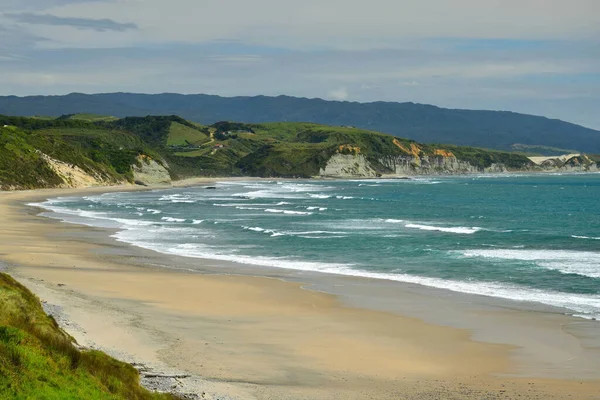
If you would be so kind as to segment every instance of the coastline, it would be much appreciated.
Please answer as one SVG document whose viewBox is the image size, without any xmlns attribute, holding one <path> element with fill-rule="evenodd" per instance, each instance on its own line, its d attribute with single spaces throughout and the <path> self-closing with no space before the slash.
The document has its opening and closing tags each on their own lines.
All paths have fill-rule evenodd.
<svg viewBox="0 0 600 400">
<path fill-rule="evenodd" d="M 518 326 L 515 321 L 528 322 L 532 335 L 548 335 L 547 347 L 572 334 L 564 332 L 560 335 L 552 330 L 584 323 L 562 315 L 513 309 L 491 310 L 484 307 L 451 310 L 449 305 L 437 310 L 447 300 L 428 296 L 433 291 L 402 284 L 378 282 L 377 291 L 403 291 L 399 298 L 408 308 L 370 300 L 373 291 L 367 278 L 330 277 L 325 284 L 306 275 L 280 272 L 259 278 L 260 268 L 250 268 L 244 277 L 235 266 L 207 260 L 183 260 L 126 245 L 107 238 L 105 230 L 67 224 L 36 216 L 39 212 L 23 203 L 56 196 L 156 188 L 118 187 L 74 190 L 54 190 L 0 193 L 0 212 L 4 221 L 0 249 L 0 259 L 11 264 L 8 271 L 49 303 L 58 305 L 80 329 L 69 331 L 82 345 L 91 344 L 138 361 L 209 378 L 202 383 L 211 393 L 226 393 L 234 398 L 366 398 L 422 398 L 434 394 L 443 398 L 479 398 L 483 395 L 538 395 L 544 398 L 593 398 L 600 390 L 599 380 L 577 380 L 574 374 L 554 370 L 555 374 L 523 371 L 519 364 L 526 355 L 513 357 L 518 347 L 502 336 Z M 498 318 L 508 325 L 495 341 L 486 338 L 484 325 Z M 185 261 L 201 264 L 206 274 L 164 269 L 156 266 L 173 264 L 185 268 Z M 341 280 L 346 287 L 352 282 L 360 292 L 330 294 Z M 459 313 L 479 316 L 465 319 L 462 325 L 479 325 L 462 329 L 451 326 Z M 580 342 L 565 345 L 565 360 L 574 357 Z M 468 301 L 469 297 L 453 294 L 454 304 Z M 415 315 L 400 312 L 412 308 Z"/>
</svg>

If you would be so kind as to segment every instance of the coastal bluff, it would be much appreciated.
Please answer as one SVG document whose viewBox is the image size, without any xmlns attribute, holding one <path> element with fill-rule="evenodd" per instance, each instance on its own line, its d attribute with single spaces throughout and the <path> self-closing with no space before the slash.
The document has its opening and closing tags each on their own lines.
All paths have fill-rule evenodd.
<svg viewBox="0 0 600 400">
<path fill-rule="evenodd" d="M 67 115 L 57 118 L 35 118 L 0 116 L 0 189 L 7 190 L 67 187 L 71 188 L 131 184 L 147 186 L 169 184 L 173 181 L 201 177 L 324 178 L 365 178 L 519 172 L 583 172 L 599 170 L 600 157 L 582 154 L 538 160 L 520 153 L 461 146 L 419 143 L 413 140 L 348 126 L 330 126 L 308 123 L 285 122 L 252 124 L 224 121 L 205 126 L 185 120 L 177 116 L 157 116 L 117 118 L 85 115 Z"/>
</svg>

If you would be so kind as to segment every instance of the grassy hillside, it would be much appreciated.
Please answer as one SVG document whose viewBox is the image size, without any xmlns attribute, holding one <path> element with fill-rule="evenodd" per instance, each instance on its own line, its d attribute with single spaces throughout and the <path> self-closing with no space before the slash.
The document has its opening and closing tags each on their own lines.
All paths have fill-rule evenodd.
<svg viewBox="0 0 600 400">
<path fill-rule="evenodd" d="M 209 139 L 209 135 L 207 133 L 200 130 L 202 128 L 192 127 L 176 122 L 172 122 L 169 128 L 169 133 L 167 139 L 167 146 L 180 146 L 199 145 L 205 142 Z"/>
<path fill-rule="evenodd" d="M 531 166 L 527 158 L 518 154 L 455 146 L 420 144 L 414 141 L 372 131 L 348 127 L 335 127 L 309 123 L 280 122 L 276 123 L 250 124 L 222 121 L 209 126 L 202 126 L 175 116 L 159 116 L 131 117 L 115 120 L 91 116 L 92 120 L 66 116 L 55 119 L 0 117 L 0 125 L 9 124 L 10 128 L 3 128 L 1 153 L 6 155 L 1 170 L 0 181 L 4 186 L 38 187 L 51 187 L 57 183 L 56 175 L 43 166 L 43 160 L 37 149 L 52 157 L 80 167 L 87 171 L 101 171 L 113 181 L 126 179 L 132 181 L 132 166 L 139 154 L 145 154 L 156 160 L 167 160 L 172 176 L 179 177 L 208 176 L 256 176 L 315 177 L 335 153 L 363 155 L 375 170 L 381 174 L 392 173 L 381 161 L 383 157 L 403 157 L 410 158 L 455 156 L 482 169 L 499 162 L 514 170 Z M 24 167 L 14 170 L 9 167 L 20 162 Z"/>
<path fill-rule="evenodd" d="M 75 347 L 72 339 L 57 326 L 56 322 L 45 314 L 38 299 L 24 287 L 7 275 L 0 272 L 0 399 L 58 399 L 63 400 L 74 399 L 124 399 L 129 400 L 174 399 L 172 395 L 152 393 L 140 387 L 138 373 L 131 365 L 120 362 L 99 351 L 80 351 Z"/>
<path fill-rule="evenodd" d="M 19 188 L 54 187 L 65 182 L 50 168 L 44 158 L 44 154 L 69 165 L 77 166 L 90 175 L 100 178 L 107 183 L 114 183 L 133 179 L 132 168 L 138 155 L 145 154 L 160 160 L 160 155 L 133 133 L 84 120 L 60 119 L 49 120 L 45 119 L 12 117 L 0 116 L 0 188 Z"/>
<path fill-rule="evenodd" d="M 0 113 L 15 115 L 44 115 L 57 116 L 70 113 L 99 113 L 118 117 L 175 114 L 199 123 L 210 124 L 224 120 L 258 123 L 282 121 L 304 121 L 335 126 L 348 125 L 387 133 L 401 137 L 408 137 L 423 143 L 444 143 L 489 148 L 508 151 L 516 144 L 578 150 L 578 152 L 600 153 L 600 132 L 595 130 L 558 120 L 510 112 L 448 109 L 422 104 L 383 102 L 363 103 L 330 101 L 283 96 L 275 97 L 262 96 L 225 98 L 220 96 L 166 94 L 152 95 L 120 93 L 94 95 L 72 94 L 64 96 L 0 97 Z"/>
</svg>

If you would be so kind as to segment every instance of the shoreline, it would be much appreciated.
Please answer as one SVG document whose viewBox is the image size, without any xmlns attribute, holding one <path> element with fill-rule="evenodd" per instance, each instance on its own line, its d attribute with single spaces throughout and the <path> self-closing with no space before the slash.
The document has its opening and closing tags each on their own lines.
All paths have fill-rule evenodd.
<svg viewBox="0 0 600 400">
<path fill-rule="evenodd" d="M 579 393 L 583 399 L 600 389 L 599 379 L 582 382 L 570 375 L 569 380 L 522 377 L 536 375 L 519 370 L 525 354 L 514 358 L 517 346 L 500 337 L 490 341 L 480 326 L 452 327 L 454 314 L 477 315 L 481 318 L 464 317 L 463 325 L 488 323 L 497 318 L 513 321 L 537 320 L 533 334 L 553 335 L 552 330 L 574 323 L 570 317 L 508 309 L 501 311 L 484 307 L 459 310 L 444 316 L 444 312 L 425 313 L 453 297 L 455 303 L 467 302 L 470 295 L 433 299 L 428 294 L 438 292 L 396 283 L 377 284 L 377 291 L 396 292 L 400 286 L 405 293 L 399 300 L 410 306 L 403 308 L 385 301 L 385 296 L 365 302 L 374 292 L 366 278 L 334 277 L 325 283 L 308 274 L 275 271 L 267 277 L 250 276 L 257 268 L 249 268 L 249 276 L 235 274 L 235 265 L 225 267 L 209 260 L 186 260 L 204 266 L 204 274 L 164 269 L 150 266 L 184 262 L 179 258 L 157 254 L 104 237 L 106 230 L 67 224 L 36 216 L 37 212 L 22 203 L 66 194 L 85 195 L 90 189 L 72 190 L 63 189 L 0 195 L 0 209 L 7 217 L 0 258 L 12 262 L 8 270 L 41 297 L 55 300 L 93 341 L 91 331 L 99 328 L 98 315 L 105 321 L 111 320 L 101 309 L 111 310 L 127 320 L 127 310 L 135 310 L 134 320 L 143 322 L 133 335 L 120 331 L 118 319 L 112 316 L 113 334 L 101 335 L 101 348 L 134 349 L 136 360 L 157 362 L 212 379 L 217 394 L 221 390 L 238 398 L 255 398 L 292 393 L 317 398 L 336 398 L 332 393 L 362 397 L 377 390 L 378 398 L 397 398 L 391 394 L 406 393 L 416 396 L 444 388 L 448 396 L 457 394 L 465 386 L 473 396 L 502 390 L 517 393 L 531 393 L 531 382 L 540 390 L 550 389 L 549 394 Z M 186 354 L 196 350 L 201 340 L 212 349 L 203 350 L 192 360 Z M 355 286 L 354 293 L 339 292 L 336 282 Z M 94 315 L 84 315 L 76 309 L 86 301 Z M 93 193 L 128 190 L 126 187 L 92 189 Z M 157 295 L 167 282 L 178 291 Z M 205 358 L 216 365 L 198 367 L 196 360 Z M 236 357 L 236 363 L 214 361 L 223 356 Z M 578 343 L 568 343 L 565 353 L 573 352 Z M 215 343 L 207 341 L 206 333 L 217 334 Z M 163 188 L 133 187 L 129 190 L 150 190 Z M 179 338 L 164 347 L 164 338 Z M 212 296 L 195 293 L 200 286 Z M 157 343 L 149 332 L 164 336 Z M 184 360 L 179 366 L 168 365 L 179 359 Z M 261 337 L 267 332 L 279 334 L 268 338 Z M 325 331 L 313 333 L 311 326 Z M 28 247 L 28 252 L 18 250 L 19 246 Z M 224 304 L 216 305 L 212 295 Z M 213 182 L 217 179 L 206 179 L 202 183 Z M 198 303 L 210 303 L 213 308 Z M 267 355 L 256 354 L 259 349 Z M 354 383 L 348 387 L 349 377 Z"/>
</svg>

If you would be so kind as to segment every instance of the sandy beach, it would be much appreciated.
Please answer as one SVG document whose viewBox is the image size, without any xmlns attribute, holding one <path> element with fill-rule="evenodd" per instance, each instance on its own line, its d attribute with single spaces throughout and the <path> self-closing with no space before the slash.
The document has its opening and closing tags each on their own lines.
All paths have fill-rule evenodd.
<svg viewBox="0 0 600 400">
<path fill-rule="evenodd" d="M 573 327 L 573 317 L 549 316 L 510 310 L 498 317 L 510 322 L 494 340 L 484 340 L 476 335 L 476 320 L 471 329 L 462 329 L 394 310 L 364 308 L 349 304 L 336 295 L 305 289 L 306 282 L 269 277 L 232 274 L 235 268 L 230 266 L 225 274 L 215 274 L 219 262 L 199 260 L 186 261 L 206 265 L 206 273 L 200 274 L 161 266 L 181 267 L 185 261 L 114 242 L 105 230 L 68 224 L 38 216 L 39 210 L 24 204 L 52 197 L 135 188 L 119 188 L 0 192 L 0 261 L 6 264 L 8 272 L 27 286 L 64 317 L 63 325 L 82 345 L 99 348 L 126 361 L 144 364 L 158 371 L 192 376 L 181 384 L 181 392 L 204 394 L 203 398 L 270 399 L 600 399 L 600 382 L 593 372 L 598 365 L 584 356 L 583 339 L 564 327 Z M 563 358 L 546 369 L 534 363 L 522 365 L 528 351 L 544 352 L 535 337 L 529 337 L 531 348 L 520 351 L 526 341 L 508 340 L 520 322 L 531 327 L 532 335 L 548 335 L 548 342 L 560 347 L 565 337 L 562 357 L 569 362 L 563 374 L 560 368 Z M 434 298 L 414 305 L 416 309 L 437 307 Z M 497 315 L 481 313 L 482 325 Z M 418 299 L 407 291 L 403 303 Z M 578 373 L 577 366 L 593 373 Z M 403 286 L 398 284 L 393 287 L 397 293 Z M 193 181 L 184 184 L 209 183 Z"/>
</svg>

